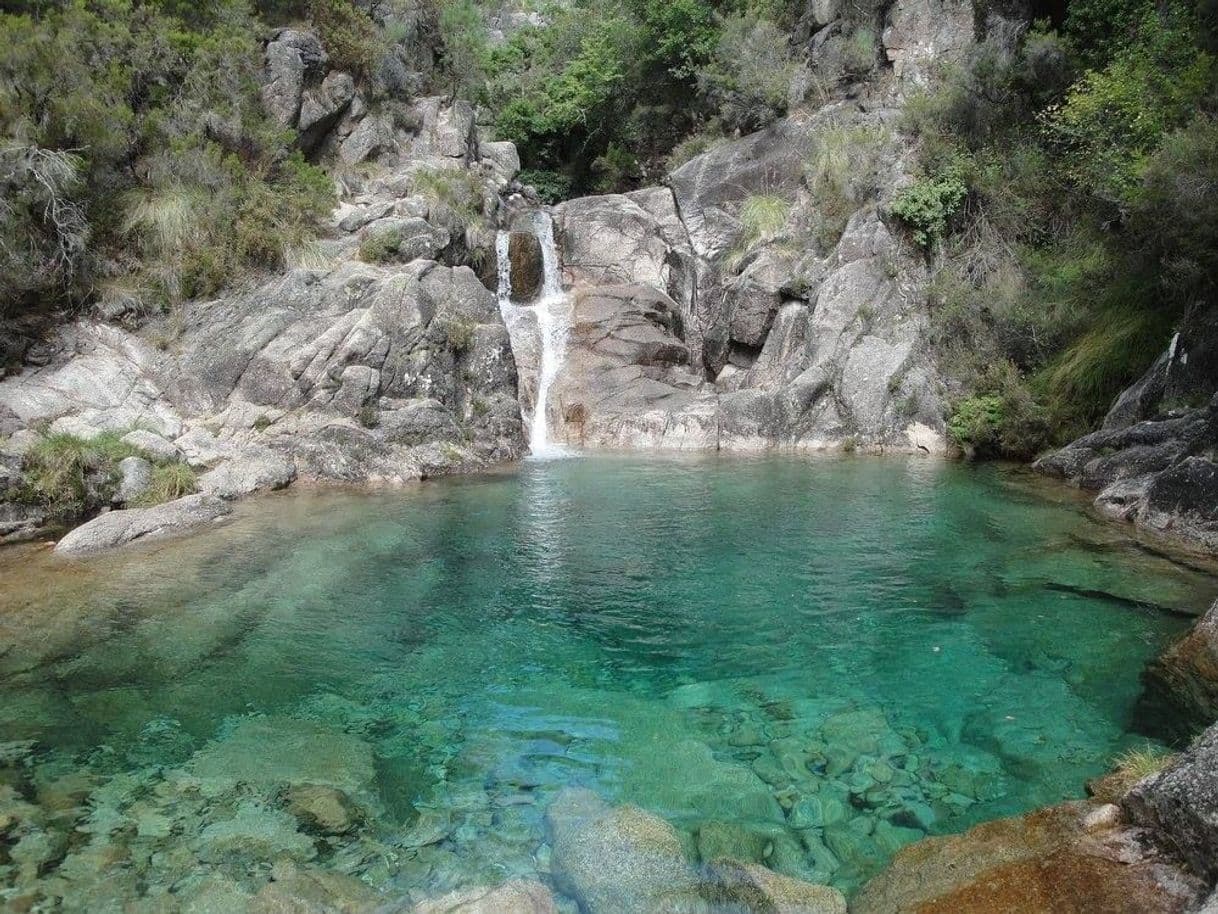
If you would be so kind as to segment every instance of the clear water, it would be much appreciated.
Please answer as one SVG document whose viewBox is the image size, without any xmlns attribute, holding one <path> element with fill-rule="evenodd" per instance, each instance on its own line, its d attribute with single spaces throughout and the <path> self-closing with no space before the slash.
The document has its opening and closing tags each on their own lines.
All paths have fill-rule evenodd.
<svg viewBox="0 0 1218 914">
<path fill-rule="evenodd" d="M 234 524 L 182 543 L 75 567 L 23 551 L 0 556 L 0 785 L 0 803 L 28 802 L 57 849 L 31 868 L 0 838 L 0 884 L 6 892 L 58 893 L 66 910 L 103 910 L 110 900 L 176 890 L 217 871 L 254 888 L 284 853 L 306 866 L 348 872 L 390 895 L 421 895 L 523 875 L 550 878 L 543 810 L 564 785 L 581 785 L 660 814 L 681 830 L 693 859 L 728 849 L 792 875 L 854 889 L 905 842 L 1077 795 L 1117 752 L 1146 740 L 1129 732 L 1141 667 L 1189 622 L 1143 603 L 1197 611 L 1214 595 L 1214 582 L 1089 519 L 1078 502 L 1017 472 L 899 459 L 590 458 L 526 463 L 506 473 L 382 493 L 299 492 L 248 503 Z M 333 784 L 358 811 L 343 834 L 319 834 L 285 813 L 293 785 Z"/>
</svg>

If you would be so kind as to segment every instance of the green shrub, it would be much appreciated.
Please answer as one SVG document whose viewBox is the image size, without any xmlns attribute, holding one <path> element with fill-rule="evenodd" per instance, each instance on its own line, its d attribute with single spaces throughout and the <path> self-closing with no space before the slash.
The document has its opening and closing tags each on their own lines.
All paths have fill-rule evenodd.
<svg viewBox="0 0 1218 914">
<path fill-rule="evenodd" d="M 638 180 L 640 173 L 639 164 L 635 156 L 621 146 L 612 143 L 604 153 L 593 161 L 591 167 L 596 177 L 594 187 L 599 193 L 614 193 L 629 190 Z"/>
<path fill-rule="evenodd" d="M 969 191 L 960 167 L 952 167 L 935 176 L 924 178 L 901 190 L 893 200 L 892 211 L 910 230 L 914 241 L 925 248 L 929 248 L 944 238 L 948 231 L 949 222 L 960 210 Z"/>
<path fill-rule="evenodd" d="M 771 21 L 750 14 L 729 16 L 723 23 L 717 44 L 709 62 L 697 72 L 698 86 L 716 111 L 718 118 L 729 128 L 747 132 L 768 124 L 786 110 L 788 90 L 797 67 L 786 35 Z"/>
<path fill-rule="evenodd" d="M 358 250 L 359 258 L 366 263 L 383 264 L 391 262 L 395 259 L 404 240 L 402 230 L 395 228 L 369 232 L 361 239 Z"/>
<path fill-rule="evenodd" d="M 728 141 L 717 126 L 692 134 L 680 141 L 672 150 L 667 157 L 665 165 L 668 171 L 674 171 L 698 156 Z"/>
<path fill-rule="evenodd" d="M 486 221 L 483 211 L 483 186 L 476 172 L 458 168 L 442 168 L 419 171 L 413 179 L 413 191 L 427 198 L 432 204 L 441 207 L 463 227 L 483 227 Z"/>
<path fill-rule="evenodd" d="M 333 205 L 333 192 L 324 173 L 290 151 L 293 137 L 266 118 L 260 98 L 261 25 L 242 4 L 137 3 L 132 0 L 83 0 L 41 5 L 36 17 L 0 11 L 0 196 L 0 299 L 6 309 L 32 310 L 93 299 L 101 289 L 140 288 L 142 305 L 169 304 L 181 297 L 211 293 L 249 269 L 280 266 L 284 246 L 312 234 Z"/>
<path fill-rule="evenodd" d="M 542 201 L 549 204 L 554 204 L 569 198 L 572 192 L 572 182 L 569 177 L 558 172 L 545 170 L 522 170 L 519 175 L 519 179 L 522 184 L 532 186 Z"/>
<path fill-rule="evenodd" d="M 447 322 L 443 328 L 445 343 L 448 349 L 457 354 L 465 352 L 472 344 L 475 335 L 476 325 L 472 320 L 454 319 Z"/>
<path fill-rule="evenodd" d="M 442 45 L 442 64 L 453 94 L 475 100 L 481 95 L 485 81 L 485 68 L 488 52 L 487 28 L 483 12 L 473 0 L 451 0 L 441 7 L 438 24 Z"/>
<path fill-rule="evenodd" d="M 1006 363 L 996 367 L 980 384 L 982 392 L 965 398 L 956 403 L 948 422 L 948 433 L 953 443 L 971 457 L 1009 457 L 1023 459 L 1033 456 L 1043 448 L 1047 441 L 1048 425 L 1042 410 L 1014 366 Z"/>
<path fill-rule="evenodd" d="M 375 24 L 363 10 L 351 0 L 310 0 L 310 18 L 327 53 L 331 66 L 358 75 L 370 73 L 383 50 Z"/>
<path fill-rule="evenodd" d="M 152 470 L 149 487 L 133 502 L 133 506 L 146 507 L 160 504 L 195 493 L 198 489 L 197 475 L 195 470 L 183 462 L 174 461 L 155 465 Z"/>
<path fill-rule="evenodd" d="M 868 72 L 875 66 L 877 58 L 877 40 L 874 28 L 864 25 L 856 28 L 846 36 L 841 55 L 841 64 L 846 74 L 853 76 L 860 76 Z"/>
</svg>

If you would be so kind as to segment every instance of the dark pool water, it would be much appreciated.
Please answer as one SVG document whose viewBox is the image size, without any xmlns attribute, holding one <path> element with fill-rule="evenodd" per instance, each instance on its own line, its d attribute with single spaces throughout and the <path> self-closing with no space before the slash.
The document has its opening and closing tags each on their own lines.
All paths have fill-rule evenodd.
<svg viewBox="0 0 1218 914">
<path fill-rule="evenodd" d="M 72 911 L 173 891 L 216 872 L 254 888 L 278 858 L 355 875 L 388 894 L 423 894 L 551 872 L 543 812 L 560 789 L 575 784 L 659 814 L 679 828 L 693 860 L 727 854 L 852 891 L 906 842 L 1073 796 L 1118 753 L 1147 739 L 1131 731 L 1142 666 L 1189 623 L 1157 607 L 1197 612 L 1215 593 L 1214 581 L 1089 518 L 1081 502 L 1019 472 L 914 459 L 653 459 L 603 457 L 529 463 L 501 474 L 378 493 L 297 492 L 245 504 L 234 523 L 190 541 L 76 566 L 26 551 L 0 554 L 0 805 L 27 804 L 25 831 L 0 838 L 0 892 L 51 897 Z M 339 822 L 322 827 L 300 812 L 300 786 L 322 786 L 342 799 Z M 16 840 L 37 831 L 44 838 L 15 853 Z"/>
</svg>

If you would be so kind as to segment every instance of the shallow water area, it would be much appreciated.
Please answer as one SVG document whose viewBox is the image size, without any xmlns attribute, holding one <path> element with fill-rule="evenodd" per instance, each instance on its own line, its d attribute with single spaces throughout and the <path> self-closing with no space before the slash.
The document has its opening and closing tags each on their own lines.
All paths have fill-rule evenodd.
<svg viewBox="0 0 1218 914">
<path fill-rule="evenodd" d="M 349 874 L 387 896 L 421 898 L 520 876 L 561 885 L 545 811 L 566 787 L 588 787 L 613 804 L 633 803 L 675 825 L 692 865 L 728 855 L 851 892 L 907 842 L 1072 797 L 1118 753 L 1147 739 L 1132 731 L 1142 666 L 1189 625 L 1179 611 L 1200 612 L 1218 590 L 1208 573 L 1178 564 L 1090 517 L 1080 501 L 1045 498 L 1023 473 L 918 459 L 580 456 L 580 460 L 528 460 L 507 472 L 379 492 L 298 491 L 242 504 L 233 523 L 188 540 L 85 563 L 65 563 L 37 549 L 0 553 L 0 835 L 0 898 L 31 898 L 50 909 L 97 911 L 137 898 L 161 898 L 166 911 L 215 878 L 251 894 L 281 865 Z"/>
</svg>

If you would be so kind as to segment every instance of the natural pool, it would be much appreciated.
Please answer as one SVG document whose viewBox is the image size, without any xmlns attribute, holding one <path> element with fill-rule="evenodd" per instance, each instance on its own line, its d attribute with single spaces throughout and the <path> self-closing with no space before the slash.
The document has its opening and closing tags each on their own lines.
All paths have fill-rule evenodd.
<svg viewBox="0 0 1218 914">
<path fill-rule="evenodd" d="M 162 911 L 222 874 L 227 885 L 255 889 L 282 860 L 355 875 L 393 897 L 422 896 L 522 875 L 549 880 L 552 863 L 543 813 L 561 789 L 574 784 L 657 813 L 678 827 L 692 860 L 735 855 L 803 879 L 854 889 L 906 842 L 1082 794 L 1083 781 L 1142 738 L 1130 732 L 1142 666 L 1189 623 L 1150 605 L 1199 612 L 1218 590 L 1213 579 L 1089 518 L 1080 501 L 1019 471 L 908 459 L 597 458 L 527 463 L 504 473 L 379 493 L 295 492 L 243 505 L 235 522 L 185 542 L 74 566 L 25 550 L 0 554 L 0 899 L 60 900 L 64 910 L 106 911 L 140 896 Z"/>
</svg>

